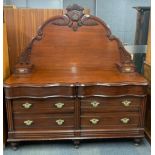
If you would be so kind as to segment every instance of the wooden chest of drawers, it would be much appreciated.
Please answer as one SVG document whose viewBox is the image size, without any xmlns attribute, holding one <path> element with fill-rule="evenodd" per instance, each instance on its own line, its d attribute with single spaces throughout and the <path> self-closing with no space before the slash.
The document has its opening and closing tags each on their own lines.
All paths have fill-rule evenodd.
<svg viewBox="0 0 155 155">
<path fill-rule="evenodd" d="M 102 91 L 100 91 L 96 94 L 94 90 L 94 86 L 87 88 L 87 86 L 70 86 L 66 87 L 64 90 L 71 90 L 69 91 L 64 91 L 63 94 L 60 86 L 60 92 L 63 97 L 61 97 L 57 94 L 56 97 L 54 90 L 58 91 L 59 85 L 56 89 L 52 86 L 46 90 L 51 90 L 53 91 L 50 96 L 50 91 L 48 96 L 29 96 L 34 93 L 28 91 L 26 97 L 24 93 L 27 88 L 23 89 L 24 91 L 22 96 L 11 96 L 12 91 L 17 88 L 6 88 L 6 100 L 8 119 L 9 130 L 8 134 L 9 136 L 8 141 L 13 142 L 35 140 L 44 140 L 67 139 L 75 139 L 76 143 L 78 138 L 78 140 L 88 138 L 122 138 L 126 137 L 135 138 L 142 138 L 144 135 L 144 123 L 145 101 L 146 99 L 144 86 L 136 86 L 133 89 L 133 94 L 129 93 L 128 92 L 124 94 L 120 92 L 116 95 L 112 94 L 115 89 L 120 90 L 122 86 L 115 86 L 112 92 L 108 91 L 104 92 L 104 90 L 108 90 L 110 86 L 95 86 L 95 91 L 97 88 Z M 125 86 L 123 88 L 125 93 L 126 87 Z M 139 91 L 135 92 L 134 93 L 134 89 Z M 40 91 L 39 95 L 42 93 Z"/>
<path fill-rule="evenodd" d="M 6 104 L 8 124 L 8 141 L 15 147 L 15 142 L 37 140 L 54 140 L 69 139 L 74 140 L 75 144 L 79 144 L 79 140 L 85 139 L 108 138 L 134 138 L 138 143 L 139 139 L 144 137 L 144 121 L 146 97 L 146 93 L 147 81 L 140 75 L 136 72 L 130 56 L 124 48 L 118 39 L 111 35 L 111 32 L 104 22 L 96 17 L 82 14 L 83 8 L 77 5 L 74 5 L 67 8 L 67 14 L 63 16 L 52 18 L 45 22 L 40 28 L 36 36 L 21 55 L 18 63 L 15 67 L 14 73 L 6 80 L 4 85 L 5 91 Z"/>
</svg>

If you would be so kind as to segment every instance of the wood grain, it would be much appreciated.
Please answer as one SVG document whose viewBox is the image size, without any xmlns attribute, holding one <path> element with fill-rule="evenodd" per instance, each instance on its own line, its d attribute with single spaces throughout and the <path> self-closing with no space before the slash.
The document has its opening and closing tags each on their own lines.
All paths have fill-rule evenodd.
<svg viewBox="0 0 155 155">
<path fill-rule="evenodd" d="M 36 31 L 41 24 L 42 23 L 50 17 L 56 16 L 58 15 L 62 15 L 63 11 L 63 10 L 58 9 L 53 10 L 49 9 L 4 9 L 4 16 L 6 23 L 8 34 L 8 41 L 9 51 L 10 65 L 11 71 L 13 71 L 13 67 L 15 64 L 17 60 L 17 58 L 26 46 L 35 35 Z"/>
<path fill-rule="evenodd" d="M 61 15 L 67 10 L 57 9 L 18 9 L 4 8 L 4 16 L 7 28 L 8 33 L 8 37 L 9 55 L 10 66 L 11 72 L 12 72 L 17 61 L 17 59 L 26 46 L 31 40 L 35 35 L 37 30 L 42 23 L 51 17 Z M 90 13 L 90 10 L 86 8 L 84 12 L 88 14 Z"/>
<path fill-rule="evenodd" d="M 147 46 L 146 59 L 146 64 L 151 65 L 151 21 L 150 19 L 149 26 L 148 39 Z"/>
</svg>

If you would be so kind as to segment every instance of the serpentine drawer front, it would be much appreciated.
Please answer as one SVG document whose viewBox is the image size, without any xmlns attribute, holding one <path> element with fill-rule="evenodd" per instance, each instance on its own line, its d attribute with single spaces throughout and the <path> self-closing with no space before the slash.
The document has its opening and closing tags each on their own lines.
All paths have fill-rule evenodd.
<svg viewBox="0 0 155 155">
<path fill-rule="evenodd" d="M 74 116 L 70 114 L 64 115 L 66 114 L 56 114 L 58 115 L 52 114 L 23 114 L 15 114 L 14 117 L 14 123 L 15 131 L 27 131 L 48 130 L 55 129 L 55 130 L 74 129 L 74 124 L 73 119 L 74 121 Z"/>
<path fill-rule="evenodd" d="M 143 103 L 145 99 L 144 97 L 143 97 L 123 96 L 125 97 L 108 97 L 110 98 L 103 97 L 105 98 L 99 97 L 90 97 L 83 99 L 81 99 L 81 111 L 84 112 L 108 112 L 112 111 L 112 112 L 129 111 L 140 111 L 142 101 Z"/>
<path fill-rule="evenodd" d="M 12 100 L 13 110 L 14 113 L 63 113 L 69 113 L 67 112 L 73 113 L 74 111 L 74 100 L 69 98 L 59 98 L 41 99 L 29 99 L 23 98 L 25 99 L 16 99 Z"/>
<path fill-rule="evenodd" d="M 81 118 L 81 128 L 84 129 L 112 129 L 129 128 L 135 128 L 140 127 L 140 121 L 139 123 L 140 117 L 139 113 L 127 113 L 120 112 L 122 113 L 92 113 L 87 113 L 82 115 Z"/>
<path fill-rule="evenodd" d="M 21 54 L 14 68 L 14 72 L 4 83 L 5 96 L 7 116 L 8 126 L 8 140 L 15 149 L 16 144 L 21 141 L 56 140 L 73 140 L 76 146 L 78 145 L 80 140 L 84 139 L 111 138 L 134 138 L 137 143 L 144 137 L 144 122 L 146 98 L 147 81 L 139 74 L 136 71 L 130 55 L 125 49 L 119 39 L 113 36 L 107 25 L 100 19 L 91 15 L 85 15 L 83 7 L 76 5 L 67 7 L 65 15 L 51 18 L 44 22 L 40 27 L 36 35 Z"/>
</svg>

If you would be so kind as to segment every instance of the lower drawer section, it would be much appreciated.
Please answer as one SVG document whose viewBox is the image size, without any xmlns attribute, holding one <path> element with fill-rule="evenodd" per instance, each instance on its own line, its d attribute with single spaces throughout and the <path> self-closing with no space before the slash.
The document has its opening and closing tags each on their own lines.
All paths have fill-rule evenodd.
<svg viewBox="0 0 155 155">
<path fill-rule="evenodd" d="M 14 117 L 13 122 L 14 126 L 14 130 L 17 131 L 22 131 L 39 130 L 61 130 L 65 129 L 69 130 L 74 129 L 74 116 L 72 115 L 61 115 L 59 114 L 55 115 L 51 114 L 45 115 L 47 114 L 42 114 L 36 115 L 38 114 L 21 115 L 15 114 Z"/>
<path fill-rule="evenodd" d="M 110 113 L 98 114 L 100 113 L 86 114 L 81 116 L 81 128 L 84 129 L 108 129 L 129 128 L 136 128 L 140 126 L 140 118 L 139 113 L 134 112 L 130 113 L 124 112 L 126 113 L 121 112 L 123 113 Z"/>
</svg>

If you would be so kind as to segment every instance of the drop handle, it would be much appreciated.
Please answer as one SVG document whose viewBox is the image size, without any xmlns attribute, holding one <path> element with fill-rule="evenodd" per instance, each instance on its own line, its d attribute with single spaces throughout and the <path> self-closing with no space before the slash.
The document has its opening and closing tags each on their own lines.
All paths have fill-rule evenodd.
<svg viewBox="0 0 155 155">
<path fill-rule="evenodd" d="M 31 120 L 28 120 L 24 121 L 24 124 L 27 126 L 29 126 L 33 124 L 33 121 Z"/>
<path fill-rule="evenodd" d="M 126 107 L 129 107 L 131 103 L 132 102 L 128 100 L 124 100 L 123 102 L 122 100 L 122 104 Z"/>
<path fill-rule="evenodd" d="M 22 105 L 25 109 L 30 109 L 32 106 L 32 104 L 27 102 Z"/>
<path fill-rule="evenodd" d="M 130 120 L 129 118 L 123 118 L 119 120 L 124 124 L 128 124 Z"/>
<path fill-rule="evenodd" d="M 90 119 L 90 122 L 94 125 L 98 123 L 99 121 L 99 119 L 98 119 L 92 118 L 94 119 Z"/>
<path fill-rule="evenodd" d="M 57 103 L 55 104 L 56 108 L 60 109 L 63 108 L 64 104 L 65 103 Z"/>
<path fill-rule="evenodd" d="M 64 121 L 63 119 L 59 119 L 55 121 L 57 122 L 56 123 L 59 125 L 63 125 Z"/>
<path fill-rule="evenodd" d="M 92 101 L 90 104 L 95 108 L 99 106 L 100 103 L 96 101 Z"/>
</svg>

